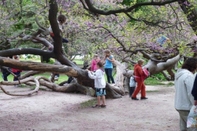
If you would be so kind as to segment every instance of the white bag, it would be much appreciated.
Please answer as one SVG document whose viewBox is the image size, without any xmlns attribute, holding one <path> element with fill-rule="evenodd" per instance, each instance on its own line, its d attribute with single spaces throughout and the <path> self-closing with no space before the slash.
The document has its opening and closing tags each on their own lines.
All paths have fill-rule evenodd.
<svg viewBox="0 0 197 131">
<path fill-rule="evenodd" d="M 187 120 L 187 128 L 197 128 L 197 106 L 193 105 L 191 109 L 190 110 Z"/>
</svg>

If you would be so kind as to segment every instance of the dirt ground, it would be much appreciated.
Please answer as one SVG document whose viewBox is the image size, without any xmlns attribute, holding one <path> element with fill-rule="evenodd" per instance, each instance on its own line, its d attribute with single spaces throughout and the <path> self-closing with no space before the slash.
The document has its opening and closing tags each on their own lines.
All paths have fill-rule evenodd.
<svg viewBox="0 0 197 131">
<path fill-rule="evenodd" d="M 9 96 L 5 94 L 0 91 L 0 131 L 104 131 L 102 130 L 111 131 L 179 131 L 178 120 L 178 114 L 174 108 L 174 87 L 158 86 L 147 86 L 147 94 L 148 100 L 142 100 L 136 101 L 132 100 L 126 95 L 119 99 L 107 99 L 107 108 L 92 108 L 86 104 L 82 105 L 81 103 L 88 103 L 88 101 L 96 98 L 88 96 L 78 94 L 70 94 L 47 91 L 40 90 L 37 95 L 27 97 Z M 5 87 L 8 89 L 14 91 L 22 91 L 25 90 L 18 87 Z"/>
</svg>

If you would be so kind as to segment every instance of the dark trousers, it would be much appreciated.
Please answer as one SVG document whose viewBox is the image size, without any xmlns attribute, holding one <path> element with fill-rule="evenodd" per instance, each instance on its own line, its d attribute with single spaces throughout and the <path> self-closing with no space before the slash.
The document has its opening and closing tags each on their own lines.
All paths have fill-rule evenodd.
<svg viewBox="0 0 197 131">
<path fill-rule="evenodd" d="M 114 81 L 114 79 L 112 75 L 113 68 L 105 68 L 105 72 L 107 77 L 108 84 L 109 83 L 112 81 L 112 83 L 116 83 Z"/>
<path fill-rule="evenodd" d="M 13 77 L 15 78 L 12 80 L 17 81 L 20 76 L 21 76 L 21 72 L 17 71 L 19 72 L 13 72 L 16 76 L 17 77 Z"/>
<path fill-rule="evenodd" d="M 10 71 L 9 73 L 6 69 L 1 69 L 4 81 L 8 81 L 7 77 L 10 75 Z"/>
<path fill-rule="evenodd" d="M 135 89 L 135 87 L 129 87 L 129 97 L 132 97 L 132 95 Z"/>
</svg>

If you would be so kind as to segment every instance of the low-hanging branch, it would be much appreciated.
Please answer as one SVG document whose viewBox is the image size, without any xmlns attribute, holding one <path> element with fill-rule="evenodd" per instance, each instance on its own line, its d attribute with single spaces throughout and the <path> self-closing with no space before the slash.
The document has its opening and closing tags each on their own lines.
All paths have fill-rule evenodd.
<svg viewBox="0 0 197 131">
<path fill-rule="evenodd" d="M 65 74 L 69 76 L 73 76 L 74 77 L 78 76 L 78 70 L 76 69 L 72 69 L 74 68 L 64 65 L 55 65 L 43 63 L 35 62 L 31 62 L 19 61 L 8 58 L 2 57 L 0 57 L 0 64 L 1 66 L 5 66 L 9 67 L 16 68 L 24 70 L 32 70 L 36 71 L 49 72 Z"/>
</svg>

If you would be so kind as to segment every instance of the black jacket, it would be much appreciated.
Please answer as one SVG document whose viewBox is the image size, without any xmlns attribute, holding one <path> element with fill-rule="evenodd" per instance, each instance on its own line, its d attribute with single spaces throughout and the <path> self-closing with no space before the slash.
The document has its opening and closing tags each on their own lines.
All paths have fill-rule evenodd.
<svg viewBox="0 0 197 131">
<path fill-rule="evenodd" d="M 192 93 L 192 94 L 194 98 L 194 100 L 197 100 L 197 75 L 196 75 L 193 86 Z"/>
</svg>

